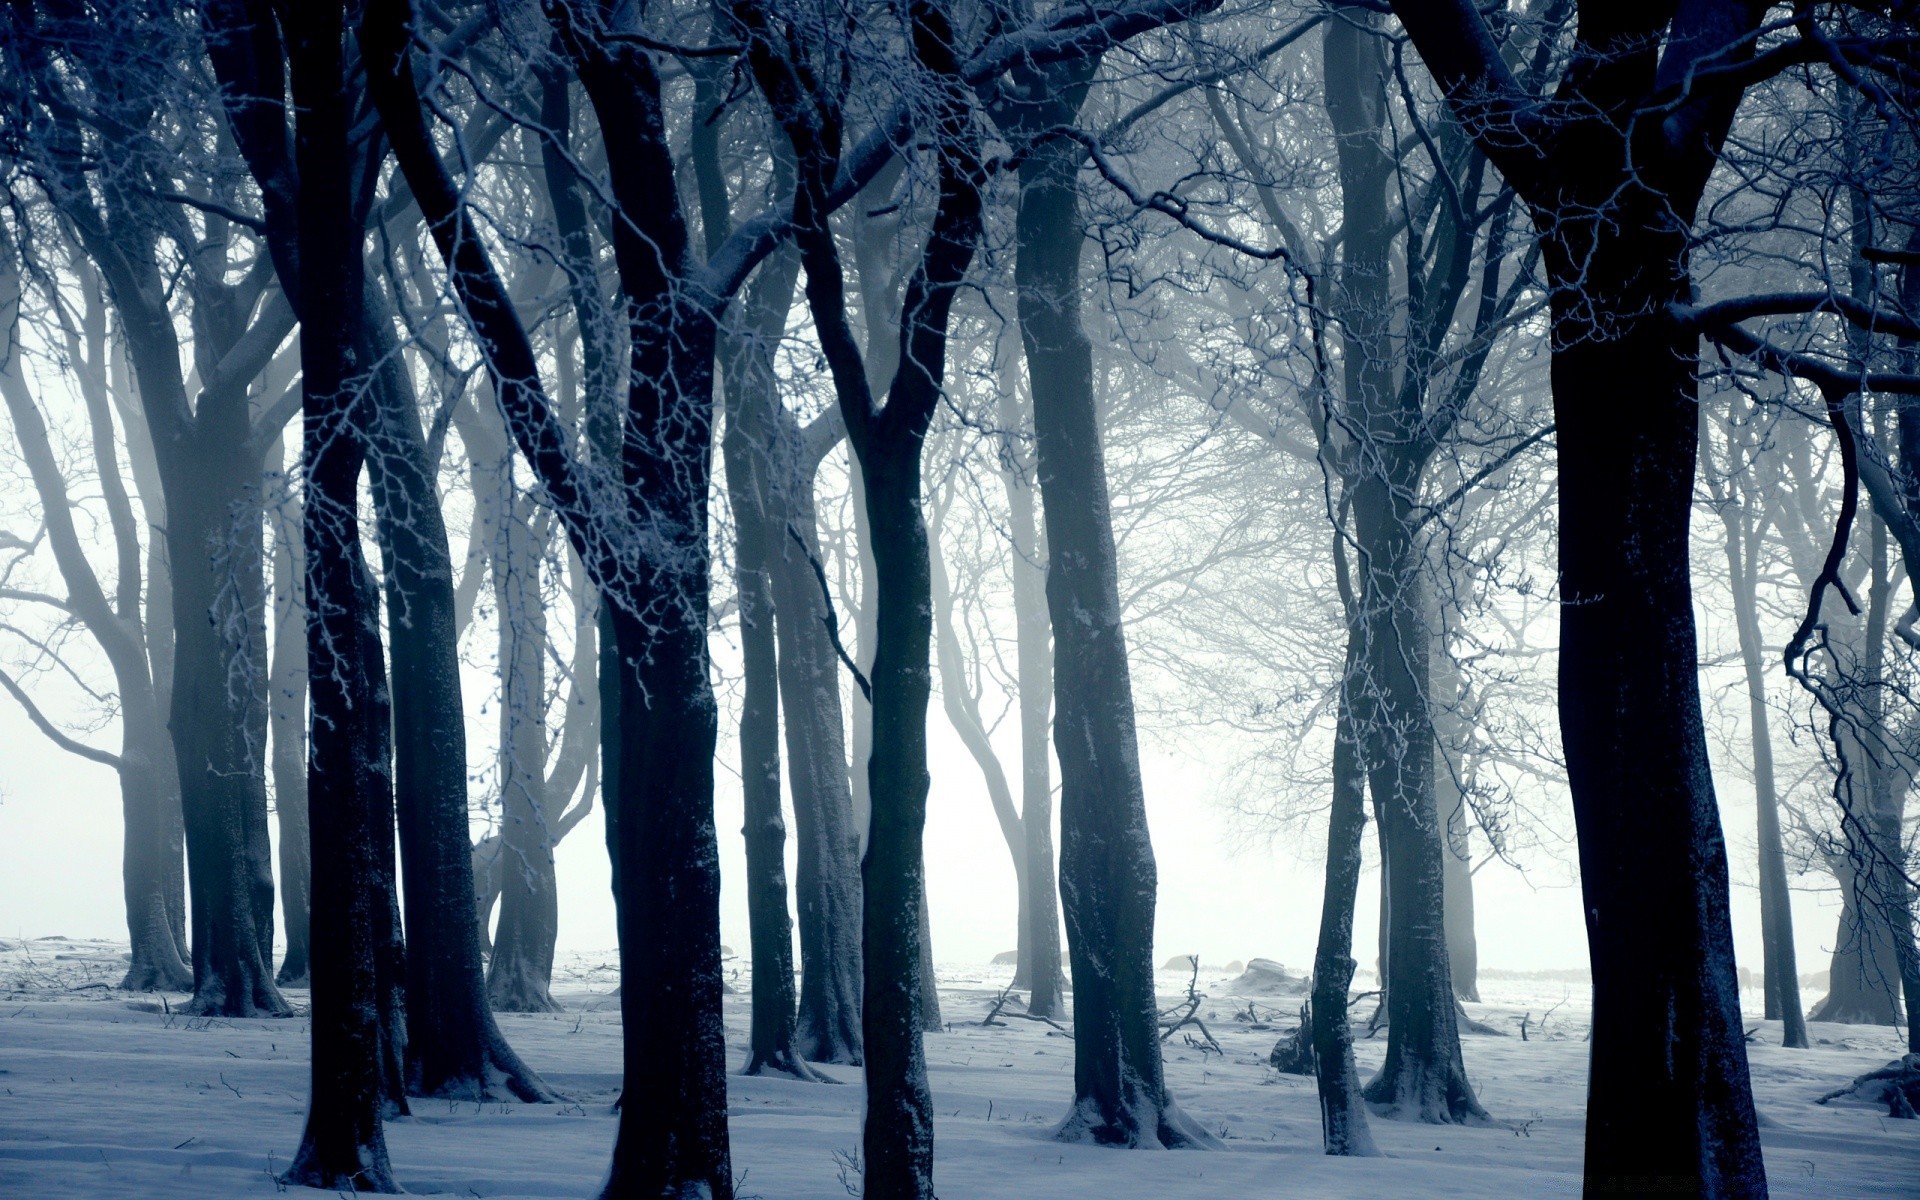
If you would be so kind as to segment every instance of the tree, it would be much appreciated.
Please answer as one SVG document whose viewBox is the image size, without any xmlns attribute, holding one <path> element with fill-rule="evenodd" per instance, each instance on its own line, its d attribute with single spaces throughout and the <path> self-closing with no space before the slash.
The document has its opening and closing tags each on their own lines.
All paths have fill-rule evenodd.
<svg viewBox="0 0 1920 1200">
<path fill-rule="evenodd" d="M 287 26 L 289 81 L 296 114 L 294 148 L 300 289 L 304 421 L 306 597 L 312 714 L 309 781 L 314 859 L 329 866 L 314 877 L 312 1090 L 305 1132 L 286 1178 L 291 1184 L 387 1193 L 397 1192 L 381 1126 L 387 1084 L 382 1069 L 391 1030 L 381 1018 L 384 929 L 393 880 L 381 859 L 391 857 L 391 781 L 383 758 L 384 681 L 373 676 L 380 653 L 375 597 L 360 545 L 357 493 L 374 414 L 355 353 L 363 286 L 362 230 L 344 216 L 352 211 L 345 5 L 316 4 L 303 8 Z"/>
<path fill-rule="evenodd" d="M 210 203 L 224 213 L 235 180 L 224 176 L 207 198 L 172 187 L 173 177 L 205 152 L 204 125 L 170 127 L 159 117 L 165 101 L 179 98 L 170 63 L 189 52 L 190 31 L 174 18 L 122 9 L 46 13 L 17 7 L 7 17 L 19 91 L 8 131 L 12 149 L 101 274 L 120 319 L 165 495 L 174 632 L 169 724 L 180 776 L 189 872 L 196 1011 L 225 1016 L 282 1015 L 289 1011 L 272 980 L 273 885 L 264 776 L 267 720 L 261 462 L 278 429 L 251 421 L 248 388 L 292 328 L 291 306 L 271 293 L 272 272 L 262 266 L 229 279 L 228 263 L 246 235 L 219 215 L 196 230 L 185 213 Z M 185 261 L 199 396 L 189 398 L 179 336 L 163 280 L 171 267 L 165 245 Z M 95 155 L 113 166 L 89 185 L 83 165 Z M 74 96 L 68 79 L 86 81 L 86 97 Z"/>
<path fill-rule="evenodd" d="M 105 316 L 96 285 L 88 288 L 84 348 L 75 337 L 70 360 L 76 367 L 89 421 L 94 463 L 112 534 L 118 576 L 111 600 L 89 560 L 73 519 L 73 501 L 44 420 L 28 383 L 22 304 L 26 294 L 15 240 L 0 246 L 0 319 L 8 339 L 0 363 L 0 390 L 38 498 L 48 540 L 67 595 L 39 597 L 15 587 L 0 588 L 0 599 L 40 599 L 80 621 L 99 645 L 113 671 L 120 712 L 121 746 L 118 754 L 100 750 L 58 731 L 12 674 L 0 669 L 0 684 L 20 703 L 36 726 L 62 749 L 115 770 L 119 780 L 124 824 L 122 869 L 131 961 L 120 986 L 133 990 L 184 990 L 193 986 L 178 904 L 168 884 L 177 878 L 181 844 L 167 817 L 177 802 L 177 782 L 152 675 L 147 632 L 143 621 L 141 551 L 133 509 L 120 474 L 112 411 L 107 393 Z M 48 299 L 57 310 L 63 301 L 56 293 Z M 61 322 L 75 332 L 63 308 Z M 14 549 L 31 548 L 23 538 Z"/>
<path fill-rule="evenodd" d="M 904 80 L 902 89 L 924 104 L 936 162 L 938 198 L 924 249 L 903 300 L 898 364 L 884 405 L 876 404 L 848 316 L 839 252 L 829 223 L 831 189 L 841 166 L 846 95 L 854 64 L 850 46 L 824 29 L 810 45 L 789 18 L 778 25 L 768 10 L 743 1 L 734 11 L 748 35 L 748 61 L 795 155 L 794 237 L 807 278 L 805 293 L 861 474 L 874 559 L 875 639 L 871 686 L 864 686 L 873 711 L 873 750 L 867 770 L 872 807 L 863 876 L 863 1032 L 867 1094 L 862 1150 L 864 1194 L 873 1198 L 932 1196 L 932 1116 L 921 1037 L 922 1021 L 924 892 L 921 845 L 927 792 L 926 722 L 931 690 L 932 587 L 927 530 L 922 511 L 921 451 L 941 393 L 951 306 L 980 240 L 984 171 L 949 14 L 924 0 L 906 6 L 906 40 L 920 77 Z"/>
<path fill-rule="evenodd" d="M 1488 18 L 1468 3 L 1392 6 L 1461 123 L 1534 212 L 1551 293 L 1552 381 L 1560 453 L 1561 723 L 1579 842 L 1594 990 L 1593 1050 L 1585 1151 L 1589 1193 L 1657 1187 L 1708 1196 L 1765 1196 L 1766 1186 L 1748 1078 L 1728 915 L 1727 870 L 1700 712 L 1687 533 L 1697 445 L 1697 333 L 1669 315 L 1688 295 L 1689 230 L 1754 61 L 1762 6 L 1715 0 L 1641 9 L 1576 3 L 1572 52 L 1551 99 L 1525 88 L 1498 49 Z M 1619 419 L 1614 367 L 1636 363 L 1641 404 L 1631 420 Z"/>
</svg>

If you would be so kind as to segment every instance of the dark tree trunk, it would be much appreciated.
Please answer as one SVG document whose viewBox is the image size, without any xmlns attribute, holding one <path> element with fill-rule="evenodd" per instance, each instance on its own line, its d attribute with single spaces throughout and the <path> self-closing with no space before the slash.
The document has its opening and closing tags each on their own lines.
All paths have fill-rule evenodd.
<svg viewBox="0 0 1920 1200">
<path fill-rule="evenodd" d="M 927 1014 L 923 993 L 934 985 L 925 964 L 923 836 L 928 789 L 927 718 L 930 697 L 933 606 L 928 534 L 922 507 L 921 454 L 942 387 L 951 304 L 980 239 L 982 170 L 945 14 L 931 4 L 909 4 L 910 48 L 930 87 L 928 113 L 938 158 L 939 199 L 923 254 L 905 293 L 897 368 L 884 406 L 877 406 L 849 320 L 844 276 L 828 217 L 827 198 L 838 164 L 840 99 L 804 77 L 798 60 L 814 50 L 797 44 L 791 26 L 776 31 L 765 9 L 743 3 L 734 10 L 749 34 L 749 61 L 796 154 L 795 237 L 806 272 L 806 296 L 863 482 L 865 509 L 874 560 L 875 639 L 871 674 L 872 750 L 866 764 L 871 814 L 862 874 L 864 982 L 862 1016 L 867 1096 L 862 1139 L 863 1194 L 871 1200 L 932 1200 L 933 1124 L 922 1037 Z"/>
<path fill-rule="evenodd" d="M 109 121 L 94 127 L 108 142 L 103 156 L 124 160 L 129 171 L 97 197 L 87 181 L 63 175 L 79 157 L 50 165 L 66 186 L 54 189 L 61 210 L 108 284 L 132 360 L 166 503 L 166 533 L 172 584 L 175 670 L 168 717 L 180 779 L 184 834 L 189 856 L 196 1012 L 225 1016 L 281 1015 L 289 1011 L 271 981 L 273 883 L 265 785 L 265 622 L 258 453 L 249 444 L 247 386 L 261 365 L 250 350 L 272 351 L 266 335 L 285 332 L 269 308 L 248 328 L 257 293 L 189 270 L 183 278 L 163 277 L 156 238 L 171 218 L 155 195 L 137 182 L 143 170 L 123 143 L 129 131 Z M 110 92 L 141 92 L 122 56 L 94 62 L 88 54 L 113 44 L 106 38 L 69 44 L 76 70 Z M 181 346 L 170 301 L 178 286 L 194 292 L 195 358 L 206 391 L 193 404 L 183 384 Z M 56 139 L 75 135 L 73 109 L 63 105 L 52 121 Z M 237 342 L 256 332 L 258 344 L 231 358 Z M 150 114 L 125 114 L 142 123 Z"/>
<path fill-rule="evenodd" d="M 201 397 L 198 445 L 178 448 L 168 509 L 175 616 L 176 669 L 170 721 L 180 772 L 187 841 L 196 984 L 194 1010 L 208 1015 L 249 1016 L 287 1012 L 272 982 L 273 888 L 265 793 L 266 675 L 260 485 L 256 459 L 245 450 L 247 408 L 242 397 Z"/>
<path fill-rule="evenodd" d="M 1656 1189 L 1734 1198 L 1766 1194 L 1749 1083 L 1728 909 L 1728 876 L 1700 709 L 1687 539 L 1697 440 L 1696 340 L 1655 315 L 1686 295 L 1684 237 L 1671 229 L 1658 199 L 1643 196 L 1656 210 L 1617 214 L 1585 245 L 1575 236 L 1550 237 L 1548 260 L 1556 282 L 1553 384 L 1560 443 L 1561 725 L 1577 825 L 1594 990 L 1593 1048 L 1586 1146 L 1588 1194 Z M 1619 420 L 1616 372 L 1620 363 L 1638 364 L 1636 419 Z M 1575 278 L 1584 278 L 1585 296 L 1571 291 Z"/>
<path fill-rule="evenodd" d="M 1352 955 L 1352 928 L 1362 862 L 1366 776 L 1361 764 L 1350 696 L 1359 659 L 1356 638 L 1350 633 L 1345 667 L 1339 686 L 1325 884 L 1310 998 L 1312 1040 L 1323 1128 L 1323 1146 L 1328 1155 L 1377 1156 L 1357 1075 L 1347 996 L 1356 965 Z"/>
<path fill-rule="evenodd" d="M 308 494 L 304 520 L 312 729 L 308 780 L 314 860 L 328 865 L 313 878 L 312 1084 L 306 1128 L 286 1180 L 292 1184 L 353 1191 L 396 1192 L 383 1133 L 383 967 L 391 931 L 391 877 L 380 879 L 382 860 L 392 853 L 389 777 L 377 754 L 388 732 L 378 727 L 384 711 L 368 668 L 379 656 L 377 614 L 367 608 L 355 497 L 373 414 L 366 399 L 354 400 L 354 349 L 360 323 L 362 237 L 345 215 L 351 211 L 343 5 L 317 4 L 300 8 L 289 27 L 292 92 L 297 111 L 298 241 L 303 270 L 301 300 Z"/>
<path fill-rule="evenodd" d="M 413 1094 L 473 1101 L 500 1099 L 550 1101 L 554 1096 L 505 1041 L 488 1005 L 473 904 L 474 884 L 468 837 L 467 759 L 452 566 L 438 492 L 411 385 L 378 292 L 369 288 L 363 349 L 366 360 L 378 365 L 370 390 L 377 410 L 370 462 L 373 499 L 380 524 L 391 642 L 395 796 L 403 877 L 406 942 L 406 1083 Z"/>
<path fill-rule="evenodd" d="M 1698 439 L 1697 336 L 1669 315 L 1690 296 L 1688 246 L 1694 215 L 1739 101 L 1740 86 L 1704 89 L 1656 119 L 1639 118 L 1659 93 L 1705 64 L 1729 72 L 1751 56 L 1759 7 L 1581 8 L 1576 47 L 1554 104 L 1541 109 L 1497 57 L 1483 17 L 1469 5 L 1394 3 L 1394 11 L 1470 133 L 1534 210 L 1551 291 L 1552 379 L 1559 453 L 1560 720 L 1578 839 L 1594 994 L 1585 1166 L 1587 1195 L 1662 1192 L 1743 1200 L 1767 1195 L 1748 1074 L 1728 907 L 1728 875 L 1700 708 L 1688 536 Z M 1622 364 L 1628 364 L 1635 404 L 1622 418 Z M 1516 139 L 1504 122 L 1516 116 L 1526 128 Z"/>
<path fill-rule="evenodd" d="M 918 905 L 917 934 L 919 949 L 919 1011 L 920 1027 L 923 1032 L 940 1032 L 944 1027 L 931 941 L 930 912 L 925 893 L 923 869 L 922 889 Z"/>
<path fill-rule="evenodd" d="M 1157 874 L 1148 833 L 1117 576 L 1117 561 L 1092 375 L 1091 347 L 1080 320 L 1080 252 L 1084 235 L 1076 176 L 1082 155 L 1077 143 L 1054 139 L 1038 145 L 1021 166 L 1016 277 L 1021 332 L 1032 386 L 1039 480 L 1049 557 L 1046 591 L 1054 636 L 1055 748 L 1061 767 L 1060 892 L 1065 915 L 1074 995 L 1075 1100 L 1058 1136 L 1119 1145 L 1203 1146 L 1212 1139 L 1182 1114 L 1164 1085 L 1152 953 Z M 1084 60 L 1056 80 L 1034 80 L 1053 100 L 1034 121 L 1039 128 L 1071 123 L 1095 64 Z"/>
<path fill-rule="evenodd" d="M 616 260 L 627 295 L 631 353 L 620 501 L 581 476 L 542 384 L 534 351 L 502 283 L 466 221 L 462 196 L 437 156 L 408 64 L 407 6 L 398 0 L 370 4 L 362 33 L 372 88 L 397 157 L 482 345 L 510 428 L 601 591 L 618 659 L 618 769 L 610 809 L 621 939 L 623 1060 L 628 1087 L 604 1196 L 699 1194 L 730 1200 L 733 1188 L 726 1125 L 725 1042 L 721 1023 L 717 849 L 712 810 L 717 713 L 709 681 L 705 626 L 709 605 L 707 489 L 712 409 L 713 314 L 677 282 L 688 261 L 687 232 L 673 190 L 658 185 L 674 175 L 665 135 L 658 76 L 645 54 L 612 55 L 597 24 L 556 8 L 561 42 L 598 110 L 614 189 L 627 218 L 615 226 Z M 649 544 L 644 560 L 628 535 L 644 514 Z"/>
<path fill-rule="evenodd" d="M 1435 1123 L 1486 1119 L 1465 1076 L 1446 939 L 1444 832 L 1435 796 L 1436 736 L 1429 688 L 1432 648 L 1424 586 L 1428 561 L 1419 539 L 1419 486 L 1430 447 L 1422 389 L 1396 384 L 1395 360 L 1409 349 L 1396 335 L 1393 250 L 1396 223 L 1388 200 L 1398 168 L 1387 109 L 1388 63 L 1379 36 L 1356 22 L 1331 22 L 1324 35 L 1325 107 L 1337 141 L 1343 235 L 1332 308 L 1339 316 L 1343 352 L 1343 425 L 1356 446 L 1347 465 L 1343 499 L 1351 504 L 1356 558 L 1354 629 L 1359 643 L 1350 709 L 1379 822 L 1383 872 L 1382 1005 L 1390 1032 L 1385 1062 L 1365 1088 L 1365 1098 L 1395 1114 Z"/>
<path fill-rule="evenodd" d="M 873 679 L 874 737 L 868 772 L 873 814 L 863 867 L 865 979 L 863 1021 L 868 1096 L 863 1149 L 865 1195 L 880 1197 L 931 1197 L 932 1116 L 921 1037 L 924 1021 L 920 992 L 932 982 L 923 977 L 920 931 L 924 884 L 920 842 L 928 787 L 925 726 L 931 686 L 929 663 L 931 629 L 926 534 L 919 507 L 919 443 L 887 448 L 906 462 L 864 455 L 879 604 Z"/>
<path fill-rule="evenodd" d="M 281 901 L 287 948 L 276 980 L 281 986 L 307 986 L 310 972 L 310 894 L 312 877 L 307 788 L 307 693 L 306 618 L 304 606 L 304 554 L 300 543 L 304 508 L 296 495 L 280 497 L 269 517 L 274 526 L 273 640 L 269 682 L 269 712 L 271 731 L 271 768 L 280 835 L 279 850 Z"/>
</svg>

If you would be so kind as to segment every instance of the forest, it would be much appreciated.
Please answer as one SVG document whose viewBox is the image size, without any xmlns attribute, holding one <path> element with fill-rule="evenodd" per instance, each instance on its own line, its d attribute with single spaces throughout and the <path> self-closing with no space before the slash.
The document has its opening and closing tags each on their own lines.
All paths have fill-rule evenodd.
<svg viewBox="0 0 1920 1200">
<path fill-rule="evenodd" d="M 1066 1196 L 1920 1195 L 1920 5 L 1913 0 L 11 0 L 0 8 L 0 1193 L 10 1197 L 227 1196 L 325 1192 L 680 1199 Z M 24 812 L 74 824 L 81 792 L 114 797 L 63 845 L 113 865 L 117 926 L 70 938 L 60 875 L 76 865 L 17 831 Z M 1310 893 L 1244 912 L 1216 889 L 1229 846 L 1156 858 L 1171 830 L 1225 829 L 1241 870 L 1309 872 Z M 1212 905 L 1251 952 L 1295 936 L 1300 962 L 1193 954 L 1168 943 L 1162 901 Z M 1554 944 L 1499 937 L 1552 863 L 1564 870 L 1576 914 Z M 958 897 L 1011 949 L 988 962 L 941 949 Z M 564 864 L 595 856 L 605 953 L 588 953 L 582 878 Z"/>
</svg>

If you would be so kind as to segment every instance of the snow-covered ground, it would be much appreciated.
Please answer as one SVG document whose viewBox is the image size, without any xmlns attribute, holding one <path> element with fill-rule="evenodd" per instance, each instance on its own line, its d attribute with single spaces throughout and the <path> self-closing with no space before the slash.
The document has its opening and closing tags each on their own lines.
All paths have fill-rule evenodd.
<svg viewBox="0 0 1920 1200">
<path fill-rule="evenodd" d="M 1225 1055 L 1177 1032 L 1168 1044 L 1168 1080 L 1186 1109 L 1226 1141 L 1226 1152 L 1132 1153 L 1055 1143 L 1048 1136 L 1070 1097 L 1073 1049 L 1065 1036 L 1035 1021 L 980 1025 L 1011 969 L 953 964 L 939 971 L 947 1030 L 926 1039 L 938 1119 L 936 1182 L 942 1197 L 1095 1197 L 1106 1200 L 1187 1196 L 1490 1197 L 1498 1200 L 1577 1195 L 1586 1058 L 1584 988 L 1561 980 L 1490 978 L 1470 1015 L 1508 1035 L 1468 1035 L 1467 1068 L 1495 1124 L 1467 1129 L 1374 1120 L 1384 1159 L 1330 1159 L 1321 1154 L 1312 1080 L 1275 1074 L 1266 1057 L 1280 1030 L 1292 1027 L 1297 998 L 1231 996 L 1226 973 L 1201 970 L 1202 1015 Z M 269 1196 L 298 1139 L 306 1101 L 308 1044 L 304 1019 L 237 1021 L 190 1019 L 174 1012 L 182 998 L 118 993 L 122 946 L 43 938 L 0 945 L 0 1198 Z M 620 1084 L 614 955 L 566 956 L 555 981 L 565 1014 L 500 1018 L 515 1047 L 571 1102 L 546 1106 L 416 1101 L 413 1116 L 387 1127 L 395 1171 L 410 1192 L 489 1197 L 591 1196 L 605 1166 L 616 1124 L 608 1106 Z M 1920 1122 L 1896 1121 L 1869 1107 L 1815 1104 L 1819 1096 L 1898 1055 L 1901 1040 L 1888 1028 L 1817 1025 L 1812 1052 L 1781 1050 L 1778 1027 L 1758 1021 L 1751 1063 L 1774 1197 L 1920 1197 Z M 858 1071 L 826 1067 L 845 1087 L 736 1076 L 729 1082 L 734 1163 L 742 1195 L 777 1200 L 832 1200 L 846 1196 L 844 1161 L 860 1140 Z M 744 992 L 728 997 L 727 1022 L 737 1065 L 748 1019 Z M 1359 1043 L 1362 1076 L 1379 1064 L 1385 1036 Z M 1185 972 L 1160 974 L 1169 1005 L 1186 990 Z M 1521 1015 L 1531 1014 L 1529 1041 L 1517 1036 Z"/>
</svg>

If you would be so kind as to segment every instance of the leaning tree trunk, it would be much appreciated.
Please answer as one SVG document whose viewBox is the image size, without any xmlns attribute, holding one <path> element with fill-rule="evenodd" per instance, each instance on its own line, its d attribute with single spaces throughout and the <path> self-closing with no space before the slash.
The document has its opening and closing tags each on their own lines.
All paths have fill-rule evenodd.
<svg viewBox="0 0 1920 1200">
<path fill-rule="evenodd" d="M 1356 966 L 1352 953 L 1352 928 L 1363 855 L 1366 775 L 1362 767 L 1353 716 L 1351 694 L 1358 663 L 1357 637 L 1350 631 L 1345 665 L 1339 682 L 1326 871 L 1318 941 L 1315 955 L 1309 1010 L 1325 1152 L 1330 1155 L 1377 1156 L 1358 1080 L 1348 1005 L 1348 992 Z"/>
<path fill-rule="evenodd" d="M 379 656 L 377 613 L 366 611 L 356 494 L 372 412 L 364 399 L 356 404 L 353 366 L 362 288 L 362 234 L 344 218 L 350 210 L 349 100 L 346 91 L 343 5 L 315 4 L 299 8 L 288 30 L 296 130 L 301 294 L 308 499 L 303 519 L 312 727 L 308 775 L 314 859 L 328 866 L 314 878 L 311 1091 L 305 1132 L 285 1180 L 292 1184 L 351 1191 L 396 1192 L 383 1132 L 381 958 L 391 917 L 381 900 L 380 843 L 392 844 L 392 827 L 378 822 L 391 803 L 387 766 L 376 757 L 385 732 L 375 727 L 381 711 L 367 667 Z"/>
<path fill-rule="evenodd" d="M 1117 577 L 1117 559 L 1092 375 L 1091 345 L 1081 324 L 1079 262 L 1084 236 L 1076 178 L 1081 153 L 1077 143 L 1051 139 L 1035 147 L 1020 169 L 1016 278 L 1021 332 L 1032 386 L 1039 480 L 1049 557 L 1046 591 L 1054 635 L 1055 747 L 1061 766 L 1060 890 L 1066 922 L 1074 995 L 1075 1099 L 1058 1136 L 1107 1144 L 1183 1146 L 1208 1144 L 1210 1137 L 1181 1113 L 1164 1084 L 1152 954 L 1157 875 L 1148 831 Z M 1058 122 L 1072 123 L 1077 97 Z"/>
</svg>

